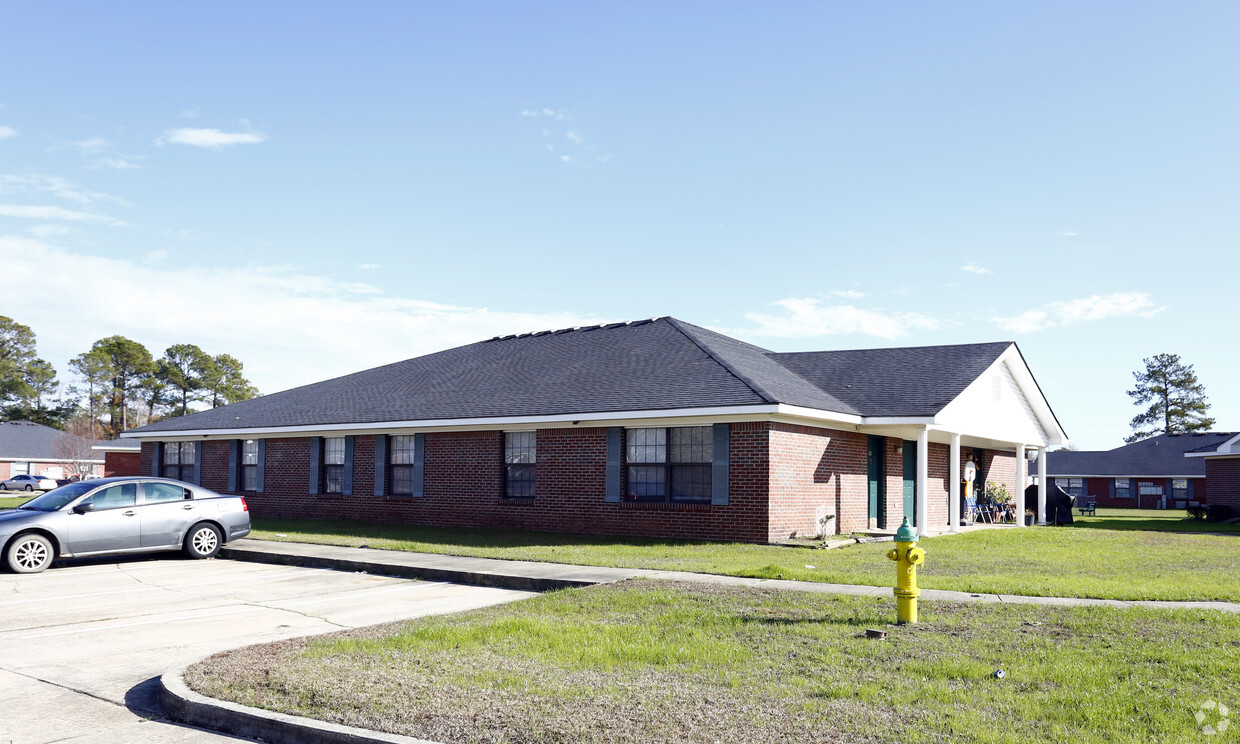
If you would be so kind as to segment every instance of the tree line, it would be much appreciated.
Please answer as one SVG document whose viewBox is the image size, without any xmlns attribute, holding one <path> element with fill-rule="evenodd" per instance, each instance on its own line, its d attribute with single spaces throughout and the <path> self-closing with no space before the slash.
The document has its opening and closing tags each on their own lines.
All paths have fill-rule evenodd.
<svg viewBox="0 0 1240 744">
<path fill-rule="evenodd" d="M 260 393 L 244 376 L 242 362 L 229 354 L 210 355 L 194 344 L 175 344 L 167 348 L 162 357 L 156 359 L 142 343 L 119 335 L 101 339 L 69 362 L 68 367 L 77 377 L 74 383 L 62 385 L 52 364 L 37 356 L 35 335 L 31 328 L 5 316 L 0 316 L 0 420 L 29 420 L 59 429 L 82 429 L 81 423 L 105 438 L 114 438 L 128 428 L 193 412 L 195 403 L 204 403 L 211 408 L 257 397 Z"/>
</svg>

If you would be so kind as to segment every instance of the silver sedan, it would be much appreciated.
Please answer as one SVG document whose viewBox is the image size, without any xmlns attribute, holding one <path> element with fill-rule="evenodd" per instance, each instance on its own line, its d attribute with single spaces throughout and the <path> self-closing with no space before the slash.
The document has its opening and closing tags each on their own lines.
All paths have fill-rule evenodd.
<svg viewBox="0 0 1240 744">
<path fill-rule="evenodd" d="M 14 476 L 8 480 L 0 481 L 0 489 L 9 490 L 20 490 L 29 491 L 38 490 L 49 491 L 57 487 L 56 481 L 50 478 L 43 476 L 21 474 Z"/>
<path fill-rule="evenodd" d="M 117 477 L 71 483 L 37 497 L 16 508 L 0 512 L 0 542 L 6 567 L 21 574 L 44 571 L 55 559 L 102 555 L 182 550 L 191 558 L 208 558 L 217 554 L 223 543 L 246 536 L 251 528 L 248 507 L 243 497 L 220 494 L 194 485 L 164 478 Z"/>
</svg>

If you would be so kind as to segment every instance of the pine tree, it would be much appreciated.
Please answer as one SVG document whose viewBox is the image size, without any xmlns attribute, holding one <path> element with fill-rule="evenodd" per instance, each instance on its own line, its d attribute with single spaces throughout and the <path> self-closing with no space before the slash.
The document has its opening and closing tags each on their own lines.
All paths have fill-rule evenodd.
<svg viewBox="0 0 1240 744">
<path fill-rule="evenodd" d="M 1179 355 L 1163 353 L 1144 359 L 1145 370 L 1133 373 L 1136 383 L 1135 388 L 1126 392 L 1134 399 L 1134 405 L 1149 407 L 1130 422 L 1134 433 L 1125 440 L 1135 442 L 1163 433 L 1173 434 L 1208 431 L 1216 421 L 1206 415 L 1209 408 L 1202 384 L 1198 381 L 1192 365 L 1182 364 Z"/>
</svg>

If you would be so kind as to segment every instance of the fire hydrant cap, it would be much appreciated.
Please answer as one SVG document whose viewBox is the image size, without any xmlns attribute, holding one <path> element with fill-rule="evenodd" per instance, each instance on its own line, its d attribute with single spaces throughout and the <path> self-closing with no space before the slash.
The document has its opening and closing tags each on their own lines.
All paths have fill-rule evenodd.
<svg viewBox="0 0 1240 744">
<path fill-rule="evenodd" d="M 902 524 L 895 534 L 895 542 L 916 542 L 918 538 L 916 530 L 910 525 L 908 516 L 905 516 Z"/>
</svg>

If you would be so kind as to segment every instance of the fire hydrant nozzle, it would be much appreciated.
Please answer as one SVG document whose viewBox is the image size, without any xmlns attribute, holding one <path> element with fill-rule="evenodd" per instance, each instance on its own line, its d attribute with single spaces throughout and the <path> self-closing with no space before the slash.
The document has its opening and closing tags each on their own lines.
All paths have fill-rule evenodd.
<svg viewBox="0 0 1240 744">
<path fill-rule="evenodd" d="M 887 557 L 897 563 L 897 582 L 893 591 L 897 601 L 897 620 L 899 624 L 914 623 L 918 621 L 917 599 L 921 593 L 917 585 L 917 566 L 924 563 L 925 551 L 915 545 L 919 537 L 906 516 L 895 536 L 896 548 L 887 552 Z"/>
</svg>

